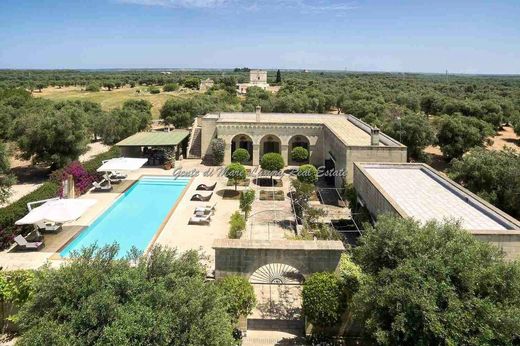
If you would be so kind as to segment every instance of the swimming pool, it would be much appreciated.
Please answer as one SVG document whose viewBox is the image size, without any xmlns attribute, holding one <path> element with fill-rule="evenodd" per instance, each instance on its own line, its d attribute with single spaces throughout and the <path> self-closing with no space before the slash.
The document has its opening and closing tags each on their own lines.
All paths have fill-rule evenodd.
<svg viewBox="0 0 520 346">
<path fill-rule="evenodd" d="M 133 246 L 142 251 L 146 249 L 148 245 L 170 211 L 182 194 L 190 179 L 186 178 L 160 177 L 144 176 L 134 184 L 107 210 L 82 232 L 59 253 L 63 257 L 70 257 L 71 252 L 96 243 L 100 246 L 109 245 L 115 242 L 119 244 L 118 258 L 124 257 Z"/>
</svg>

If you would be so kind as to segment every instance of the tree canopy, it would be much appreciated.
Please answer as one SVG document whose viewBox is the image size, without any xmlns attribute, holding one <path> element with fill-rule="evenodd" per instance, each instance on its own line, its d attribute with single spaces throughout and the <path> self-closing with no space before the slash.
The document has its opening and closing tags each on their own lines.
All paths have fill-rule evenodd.
<svg viewBox="0 0 520 346">
<path fill-rule="evenodd" d="M 495 133 L 492 128 L 488 123 L 478 119 L 459 115 L 451 116 L 444 116 L 438 135 L 438 142 L 445 157 L 449 159 L 460 158 L 465 152 L 474 147 L 483 147 L 485 138 Z"/>
<path fill-rule="evenodd" d="M 519 338 L 520 322 L 520 266 L 518 262 L 506 262 L 501 251 L 495 246 L 477 239 L 453 222 L 441 223 L 430 222 L 423 226 L 415 221 L 382 215 L 374 227 L 367 227 L 361 237 L 359 246 L 354 249 L 354 259 L 368 276 L 353 299 L 355 314 L 364 324 L 366 331 L 378 344 L 389 345 L 395 344 L 406 345 L 458 344 L 475 345 L 509 345 Z"/>
<path fill-rule="evenodd" d="M 38 102 L 38 106 L 31 107 L 31 110 L 18 118 L 15 125 L 15 131 L 17 138 L 17 143 L 22 152 L 21 155 L 23 159 L 31 159 L 35 163 L 54 165 L 58 167 L 62 167 L 68 163 L 76 159 L 86 151 L 88 140 L 87 115 L 83 110 L 75 106 L 71 103 L 55 104 L 51 104 L 47 102 Z"/>
<path fill-rule="evenodd" d="M 505 149 L 501 151 L 491 151 L 480 148 L 475 148 L 469 152 L 460 159 L 454 161 L 449 171 L 450 177 L 467 188 L 501 209 L 517 218 L 520 218 L 520 154 L 510 149 Z"/>
<path fill-rule="evenodd" d="M 10 166 L 6 147 L 4 143 L 0 142 L 0 204 L 6 202 L 11 193 L 10 189 L 11 185 L 15 182 L 15 178 L 10 172 Z"/>
<path fill-rule="evenodd" d="M 174 250 L 153 248 L 149 256 L 139 257 L 132 253 L 128 260 L 116 260 L 117 246 L 111 246 L 97 250 L 90 248 L 85 249 L 74 258 L 57 269 L 45 268 L 35 272 L 34 292 L 21 309 L 18 318 L 22 333 L 18 344 L 23 345 L 64 345 L 77 344 L 88 345 L 111 344 L 200 345 L 229 345 L 233 344 L 232 331 L 233 317 L 227 313 L 228 303 L 218 286 L 204 281 L 205 271 L 196 252 L 191 251 L 180 255 Z"/>
<path fill-rule="evenodd" d="M 407 114 L 399 120 L 395 119 L 383 130 L 395 139 L 400 140 L 403 144 L 407 146 L 407 153 L 409 157 L 417 158 L 421 158 L 423 149 L 435 142 L 435 131 L 426 117 L 422 115 L 411 114 Z"/>
</svg>

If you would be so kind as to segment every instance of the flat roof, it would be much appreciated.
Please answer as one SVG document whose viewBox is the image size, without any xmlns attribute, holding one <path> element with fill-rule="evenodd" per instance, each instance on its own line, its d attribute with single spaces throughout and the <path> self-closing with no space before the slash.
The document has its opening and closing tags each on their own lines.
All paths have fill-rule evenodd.
<svg viewBox="0 0 520 346">
<path fill-rule="evenodd" d="M 188 130 L 180 129 L 176 129 L 168 132 L 139 132 L 117 143 L 116 146 L 175 146 L 182 142 L 185 138 L 189 136 L 190 132 Z"/>
<path fill-rule="evenodd" d="M 207 114 L 204 118 L 213 119 L 217 119 L 217 123 L 267 123 L 278 124 L 282 123 L 291 124 L 307 124 L 324 125 L 338 137 L 341 141 L 347 145 L 358 146 L 371 146 L 370 126 L 362 121 L 350 115 L 294 113 L 266 113 L 262 112 L 260 115 L 260 121 L 257 121 L 256 112 L 223 112 L 216 114 Z M 402 144 L 380 132 L 380 146 L 402 146 Z"/>
<path fill-rule="evenodd" d="M 519 222 L 465 189 L 461 186 L 424 164 L 356 163 L 374 185 L 397 210 L 405 213 L 407 217 L 411 217 L 423 223 L 430 220 L 442 221 L 452 219 L 461 222 L 461 227 L 469 231 L 485 231 L 493 230 L 498 231 L 519 229 Z"/>
</svg>

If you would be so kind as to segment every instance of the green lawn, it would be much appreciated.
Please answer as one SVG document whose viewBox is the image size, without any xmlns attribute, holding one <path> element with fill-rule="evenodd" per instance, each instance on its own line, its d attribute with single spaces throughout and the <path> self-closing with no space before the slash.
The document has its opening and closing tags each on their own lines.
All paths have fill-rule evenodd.
<svg viewBox="0 0 520 346">
<path fill-rule="evenodd" d="M 51 87 L 43 89 L 40 94 L 37 90 L 32 94 L 36 97 L 41 97 L 53 100 L 86 100 L 100 103 L 104 110 L 110 110 L 121 106 L 126 100 L 133 99 L 143 99 L 149 101 L 152 105 L 152 112 L 153 118 L 159 118 L 159 112 L 164 103 L 169 99 L 177 97 L 182 98 L 190 97 L 198 92 L 190 90 L 183 90 L 172 92 L 162 92 L 159 94 L 150 94 L 145 86 L 138 86 L 134 88 L 126 87 L 110 91 L 102 90 L 99 92 L 86 92 L 77 87 L 68 87 L 60 88 Z M 136 90 L 141 90 L 140 94 Z"/>
</svg>

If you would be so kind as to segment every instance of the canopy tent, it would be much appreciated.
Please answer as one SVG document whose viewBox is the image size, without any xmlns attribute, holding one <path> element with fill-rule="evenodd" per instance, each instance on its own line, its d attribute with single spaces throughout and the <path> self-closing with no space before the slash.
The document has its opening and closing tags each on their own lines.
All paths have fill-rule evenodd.
<svg viewBox="0 0 520 346">
<path fill-rule="evenodd" d="M 34 224 L 47 221 L 48 222 L 62 223 L 75 220 L 81 216 L 92 206 L 96 203 L 96 200 L 88 199 L 52 199 L 50 200 L 34 202 L 28 204 L 29 212 L 25 217 L 15 222 L 16 225 Z M 40 202 L 44 202 L 43 204 L 33 209 L 32 210 L 32 205 Z"/>
<path fill-rule="evenodd" d="M 147 159 L 141 158 L 132 158 L 122 157 L 120 158 L 116 158 L 104 161 L 103 162 L 102 166 L 97 169 L 98 172 L 127 171 L 133 171 L 138 169 L 142 167 L 147 161 Z"/>
</svg>

